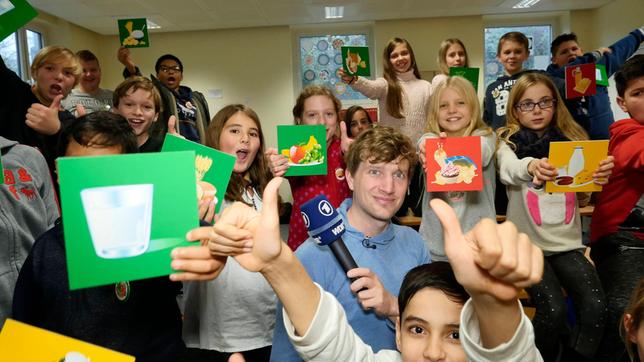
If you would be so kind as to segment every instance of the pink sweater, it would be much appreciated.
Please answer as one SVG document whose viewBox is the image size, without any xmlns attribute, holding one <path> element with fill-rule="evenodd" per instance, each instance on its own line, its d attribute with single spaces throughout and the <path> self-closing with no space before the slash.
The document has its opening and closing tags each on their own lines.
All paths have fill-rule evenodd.
<svg viewBox="0 0 644 362">
<path fill-rule="evenodd" d="M 392 127 L 400 131 L 411 139 L 412 143 L 415 144 L 424 132 L 426 126 L 427 114 L 431 92 L 431 84 L 427 81 L 415 77 L 412 70 L 407 72 L 398 74 L 398 81 L 400 82 L 403 92 L 403 111 L 404 119 L 394 118 L 387 112 L 386 101 L 388 86 L 385 78 L 379 78 L 375 80 L 370 80 L 363 77 L 358 77 L 357 81 L 351 85 L 353 89 L 372 99 L 377 99 L 379 102 L 379 124 Z"/>
</svg>

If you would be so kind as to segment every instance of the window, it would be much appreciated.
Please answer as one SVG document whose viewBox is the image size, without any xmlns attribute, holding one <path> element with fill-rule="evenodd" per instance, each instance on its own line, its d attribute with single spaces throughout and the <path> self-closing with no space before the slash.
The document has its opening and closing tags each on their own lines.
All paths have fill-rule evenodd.
<svg viewBox="0 0 644 362">
<path fill-rule="evenodd" d="M 0 54 L 8 68 L 12 70 L 24 80 L 29 82 L 30 78 L 29 70 L 31 62 L 40 49 L 43 47 L 43 38 L 42 33 L 31 29 L 21 29 L 0 42 Z"/>
<path fill-rule="evenodd" d="M 333 90 L 338 98 L 343 101 L 348 100 L 362 100 L 367 99 L 364 95 L 355 91 L 342 82 L 337 72 L 342 66 L 341 46 L 347 45 L 358 46 L 368 46 L 367 34 L 335 34 L 333 35 L 305 36 L 299 37 L 299 44 L 300 52 L 299 57 L 301 86 L 305 87 L 312 84 L 321 85 Z"/>
<path fill-rule="evenodd" d="M 527 36 L 530 43 L 529 48 L 530 52 L 530 56 L 527 61 L 523 64 L 523 69 L 541 69 L 545 70 L 550 63 L 550 46 L 552 38 L 552 29 L 550 25 L 539 25 L 537 26 L 496 27 L 485 28 L 485 55 L 484 59 L 485 83 L 486 88 L 491 83 L 504 74 L 504 70 L 501 64 L 497 61 L 496 57 L 498 41 L 502 35 L 508 32 L 515 31 L 521 32 Z"/>
</svg>

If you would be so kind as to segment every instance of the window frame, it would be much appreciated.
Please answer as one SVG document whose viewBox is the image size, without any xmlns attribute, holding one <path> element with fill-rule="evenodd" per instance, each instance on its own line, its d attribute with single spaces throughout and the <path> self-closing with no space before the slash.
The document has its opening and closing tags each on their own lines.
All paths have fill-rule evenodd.
<svg viewBox="0 0 644 362">
<path fill-rule="evenodd" d="M 28 26 L 21 27 L 12 34 L 16 36 L 17 51 L 18 57 L 19 72 L 18 76 L 26 82 L 32 83 L 30 68 L 31 64 L 29 57 L 29 50 L 27 36 L 27 31 L 31 31 L 39 34 L 40 36 L 42 48 L 46 46 L 46 38 L 45 31 L 39 26 L 30 23 Z"/>
</svg>

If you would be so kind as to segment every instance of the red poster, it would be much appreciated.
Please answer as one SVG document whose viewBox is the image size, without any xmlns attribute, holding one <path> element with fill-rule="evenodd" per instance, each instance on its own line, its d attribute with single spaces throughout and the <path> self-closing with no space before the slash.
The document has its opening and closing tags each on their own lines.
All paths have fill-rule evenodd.
<svg viewBox="0 0 644 362">
<path fill-rule="evenodd" d="M 565 69 L 565 73 L 566 99 L 577 98 L 596 94 L 596 70 L 594 62 L 580 65 L 567 66 Z"/>
<path fill-rule="evenodd" d="M 468 137 L 458 137 L 436 138 L 426 140 L 427 190 L 431 192 L 446 191 L 481 191 L 483 186 L 482 173 L 481 140 L 479 136 L 470 136 Z"/>
</svg>

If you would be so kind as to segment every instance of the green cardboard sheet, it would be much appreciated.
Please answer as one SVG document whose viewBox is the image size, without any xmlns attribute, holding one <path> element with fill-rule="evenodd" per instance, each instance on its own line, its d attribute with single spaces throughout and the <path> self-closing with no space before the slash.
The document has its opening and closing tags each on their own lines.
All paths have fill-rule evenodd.
<svg viewBox="0 0 644 362">
<path fill-rule="evenodd" d="M 285 176 L 294 176 L 327 175 L 327 158 L 326 129 L 324 125 L 280 125 L 277 127 L 278 135 L 278 149 L 281 154 L 288 158 L 289 166 Z"/>
</svg>

